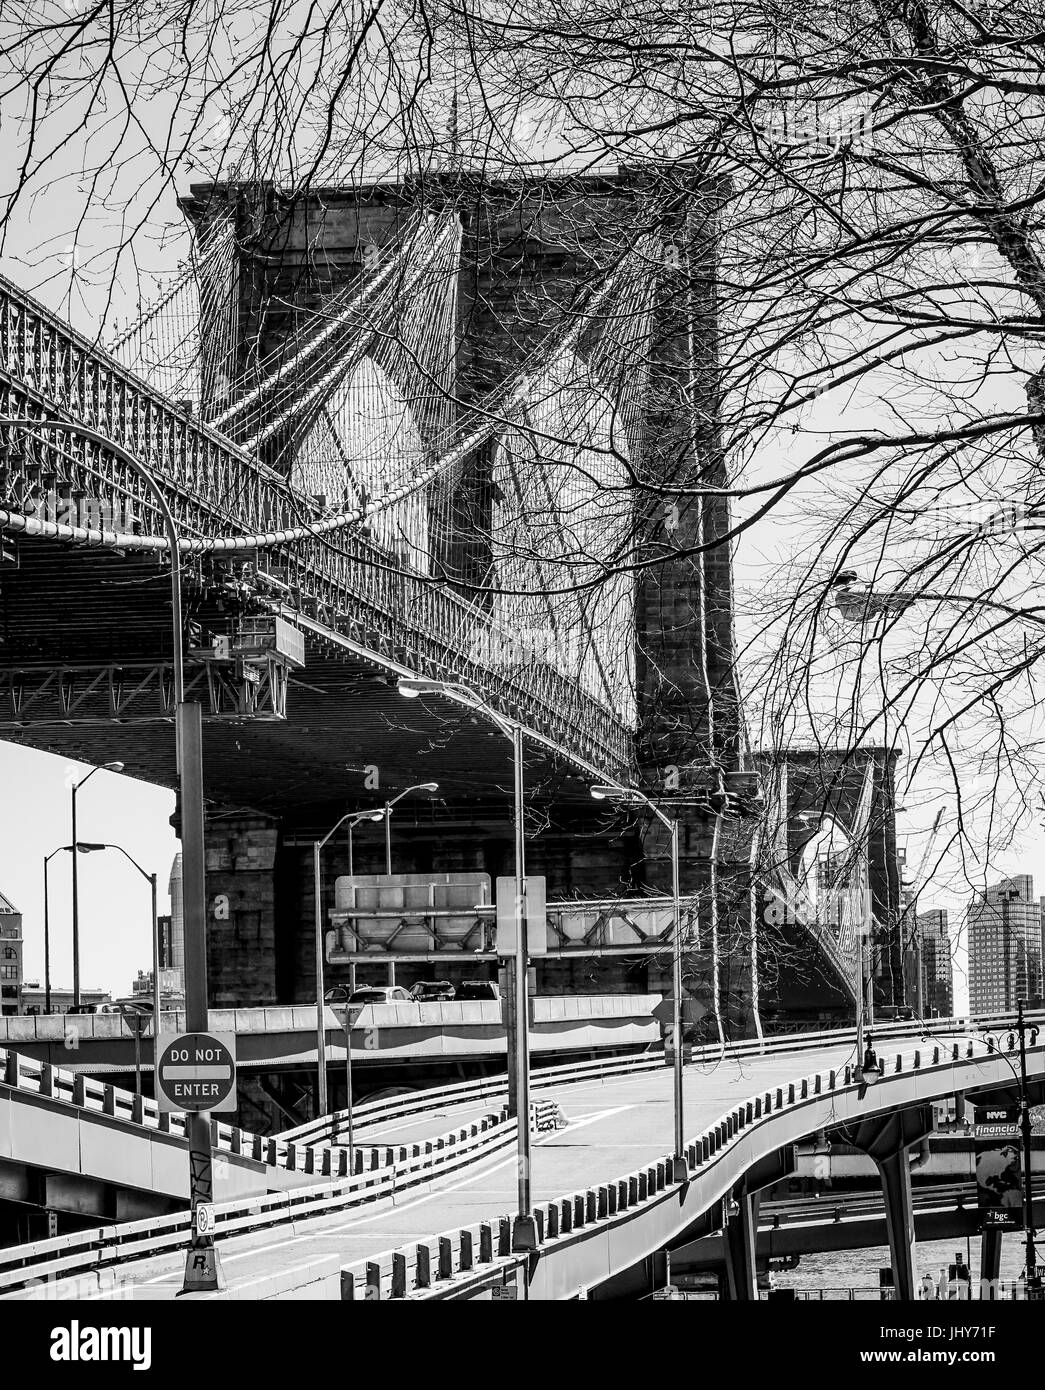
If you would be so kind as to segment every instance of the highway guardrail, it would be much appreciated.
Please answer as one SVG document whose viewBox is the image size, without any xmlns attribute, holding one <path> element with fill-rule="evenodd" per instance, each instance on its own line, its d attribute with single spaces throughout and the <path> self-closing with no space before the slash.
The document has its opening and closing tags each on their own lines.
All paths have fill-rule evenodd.
<svg viewBox="0 0 1045 1390">
<path fill-rule="evenodd" d="M 475 1227 L 453 1230 L 342 1268 L 341 1287 L 342 1299 L 374 1301 L 473 1298 L 512 1278 L 527 1258 L 511 1250 L 510 1238 L 514 1217 L 510 1214 L 480 1228 L 481 1238 L 477 1244 Z M 684 1186 L 673 1177 L 672 1157 L 667 1155 L 623 1177 L 540 1204 L 533 1209 L 540 1266 L 554 1245 L 601 1226 L 605 1229 Z M 743 1133 L 784 1111 L 799 1108 L 832 1093 L 857 1086 L 852 1065 L 846 1064 L 758 1093 L 733 1108 L 685 1147 L 690 1179 L 719 1163 Z M 1003 1036 L 998 1046 L 977 1054 L 973 1039 L 935 1043 L 929 1048 L 887 1058 L 879 1047 L 884 1081 L 906 1073 L 950 1066 L 959 1061 L 1018 1051 L 1018 1040 Z M 1040 1060 L 1045 1050 L 1040 1044 L 1034 1050 Z"/>
<path fill-rule="evenodd" d="M 502 1111 L 436 1138 L 402 1146 L 389 1146 L 381 1151 L 381 1160 L 363 1173 L 276 1193 L 243 1196 L 211 1205 L 216 1239 L 293 1222 L 330 1215 L 350 1208 L 387 1199 L 411 1187 L 497 1153 L 515 1143 L 518 1125 Z M 148 1258 L 187 1244 L 191 1229 L 191 1215 L 187 1210 L 167 1216 L 111 1225 L 0 1250 L 0 1298 L 50 1281 L 104 1271 L 116 1265 Z"/>
</svg>

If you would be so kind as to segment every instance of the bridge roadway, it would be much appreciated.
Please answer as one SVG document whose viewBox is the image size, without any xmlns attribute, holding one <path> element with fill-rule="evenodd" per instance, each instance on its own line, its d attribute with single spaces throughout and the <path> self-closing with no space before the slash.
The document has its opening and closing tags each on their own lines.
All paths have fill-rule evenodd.
<svg viewBox="0 0 1045 1390">
<path fill-rule="evenodd" d="M 454 1001 L 363 1005 L 352 1030 L 353 1067 L 379 1063 L 453 1062 L 505 1056 L 506 1042 L 500 1001 Z M 601 1048 L 632 1049 L 660 1041 L 660 1025 L 652 1016 L 661 994 L 539 996 L 534 999 L 530 1049 L 536 1054 L 567 1054 Z M 15 1016 L 0 1019 L 0 1046 L 30 1058 L 89 1074 L 133 1073 L 135 1045 L 120 1015 Z M 237 1034 L 237 1067 L 244 1072 L 316 1067 L 316 1005 L 296 1005 L 209 1011 L 210 1030 Z M 344 1031 L 334 1010 L 326 1008 L 326 1048 L 329 1071 L 345 1065 Z M 163 1014 L 163 1032 L 184 1032 L 183 1012 Z M 152 1071 L 152 1037 L 145 1038 L 141 1069 Z"/>
<path fill-rule="evenodd" d="M 517 1196 L 515 1150 L 433 1184 L 430 1189 L 412 1188 L 397 1198 L 348 1215 L 310 1220 L 293 1231 L 271 1229 L 218 1242 L 229 1297 L 250 1299 L 259 1297 L 338 1298 L 340 1267 L 439 1232 L 506 1215 L 515 1209 Z M 673 1147 L 672 1072 L 667 1066 L 647 1072 L 570 1084 L 541 1094 L 559 1102 L 569 1121 L 567 1128 L 533 1137 L 533 1194 L 535 1203 L 613 1179 L 661 1157 Z M 708 1127 L 741 1098 L 787 1084 L 801 1075 L 846 1065 L 855 1056 L 852 1042 L 813 1051 L 738 1058 L 688 1065 L 685 1076 L 686 1134 L 693 1135 Z M 106 1297 L 170 1298 L 179 1290 L 185 1256 L 177 1253 L 119 1267 L 117 1286 Z M 443 1132 L 491 1110 L 489 1104 L 470 1102 L 401 1121 L 381 1133 L 401 1144 Z"/>
</svg>

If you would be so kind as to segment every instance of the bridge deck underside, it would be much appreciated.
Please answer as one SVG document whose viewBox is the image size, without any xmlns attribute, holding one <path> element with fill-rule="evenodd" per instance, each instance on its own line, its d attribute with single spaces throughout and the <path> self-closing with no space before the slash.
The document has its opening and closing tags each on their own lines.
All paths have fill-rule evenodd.
<svg viewBox="0 0 1045 1390">
<path fill-rule="evenodd" d="M 128 775 L 169 787 L 176 786 L 172 709 L 169 572 L 152 557 L 85 551 L 39 542 L 20 546 L 19 569 L 0 571 L 0 738 L 90 762 L 123 761 Z M 501 733 L 447 701 L 404 701 L 388 668 L 309 633 L 306 639 L 306 665 L 290 674 L 285 719 L 208 714 L 215 694 L 204 664 L 187 667 L 190 696 L 205 705 L 204 762 L 207 796 L 211 804 L 321 822 L 324 807 L 370 806 L 414 782 L 437 779 L 444 804 L 511 797 L 511 746 Z M 526 779 L 552 793 L 588 800 L 586 785 L 569 766 L 528 742 Z M 204 628 L 221 626 L 215 598 L 197 604 L 186 594 L 187 614 L 200 619 Z M 229 686 L 228 666 L 211 669 L 226 694 Z"/>
</svg>

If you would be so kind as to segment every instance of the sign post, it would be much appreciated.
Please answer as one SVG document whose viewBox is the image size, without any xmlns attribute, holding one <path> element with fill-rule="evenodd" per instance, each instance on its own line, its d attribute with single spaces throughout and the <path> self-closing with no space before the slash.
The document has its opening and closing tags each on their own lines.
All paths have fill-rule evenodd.
<svg viewBox="0 0 1045 1390">
<path fill-rule="evenodd" d="M 346 1058 L 346 1097 L 348 1128 L 348 1170 L 351 1177 L 354 1173 L 353 1091 L 352 1066 L 352 1046 L 351 1033 L 366 1005 L 335 1007 L 334 1012 L 340 1015 L 345 1034 Z"/>
<path fill-rule="evenodd" d="M 211 1112 L 227 1113 L 236 1111 L 236 1034 L 200 1032 L 161 1035 L 157 1038 L 156 1099 L 160 1110 L 185 1112 L 190 1151 L 190 1191 L 192 1199 L 192 1227 L 182 1293 L 203 1292 L 223 1287 L 212 1233 Z"/>
<path fill-rule="evenodd" d="M 974 1130 L 977 1194 L 981 1230 L 1015 1230 L 1023 1227 L 1023 1201 L 1021 1188 L 1020 1107 L 977 1106 Z"/>
<path fill-rule="evenodd" d="M 652 1011 L 651 1016 L 663 1025 L 665 1032 L 664 1036 L 665 1060 L 669 1062 L 674 1050 L 673 1032 L 674 1014 L 673 1000 L 669 997 L 661 1000 Z M 679 1017 L 683 1027 L 696 1027 L 707 1015 L 709 1010 L 699 999 L 689 997 L 683 999 Z M 685 1056 L 685 1043 L 682 1050 Z"/>
<path fill-rule="evenodd" d="M 528 957 L 547 956 L 546 880 L 544 876 L 526 875 L 522 905 L 526 923 L 526 951 Z M 516 879 L 509 876 L 496 879 L 496 952 L 499 957 L 515 957 L 518 953 L 518 916 L 516 910 Z"/>
<path fill-rule="evenodd" d="M 142 1091 L 141 1080 L 141 1037 L 152 1016 L 144 1011 L 133 1006 L 121 1005 L 121 1013 L 123 1021 L 134 1036 L 135 1048 L 135 1091 L 140 1096 Z"/>
</svg>

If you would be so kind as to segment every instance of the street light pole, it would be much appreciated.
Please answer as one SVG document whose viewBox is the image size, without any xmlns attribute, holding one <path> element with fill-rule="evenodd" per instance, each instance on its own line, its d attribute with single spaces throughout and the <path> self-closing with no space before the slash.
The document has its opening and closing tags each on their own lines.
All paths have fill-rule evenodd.
<svg viewBox="0 0 1045 1390">
<path fill-rule="evenodd" d="M 325 966 L 323 944 L 321 853 L 334 834 L 348 821 L 349 843 L 355 825 L 365 820 L 376 822 L 384 818 L 385 810 L 376 809 L 362 812 L 347 812 L 340 818 L 323 839 L 313 841 L 314 928 L 315 944 L 317 1073 L 317 1114 L 325 1115 L 329 1112 L 326 1053 L 325 1004 Z M 351 1090 L 347 1103 L 351 1108 Z"/>
<path fill-rule="evenodd" d="M 326 1115 L 328 1111 L 324 1001 L 325 994 L 320 861 L 321 842 L 313 841 L 313 877 L 315 912 L 315 968 L 317 1001 L 316 1005 L 317 1019 L 316 1024 L 317 1046 L 317 1086 L 316 1099 L 317 1115 Z"/>
<path fill-rule="evenodd" d="M 182 615 L 180 534 L 163 491 L 150 470 L 133 453 L 103 433 L 79 422 L 0 417 L 0 428 L 13 426 L 40 433 L 65 432 L 98 444 L 129 468 L 149 489 L 163 520 L 171 562 L 171 605 L 176 736 L 183 869 L 186 1024 L 187 1032 L 205 1032 L 209 1026 L 207 976 L 203 776 L 202 767 L 202 708 L 198 702 L 185 703 Z M 210 1204 L 213 1189 L 211 1120 L 208 1112 L 194 1111 L 187 1115 L 192 1233 L 187 1254 L 183 1292 L 215 1290 L 221 1286 L 220 1268 L 210 1227 L 201 1233 L 197 1228 L 196 1207 Z"/>
<path fill-rule="evenodd" d="M 685 1181 L 689 1171 L 685 1148 L 684 1092 L 683 1085 L 682 944 L 679 842 L 679 824 L 677 819 L 669 816 L 640 790 L 613 783 L 591 787 L 591 794 L 596 799 L 645 806 L 669 832 L 672 880 L 673 926 L 672 953 L 672 994 L 674 1137 L 673 1176 L 675 1181 Z"/>
<path fill-rule="evenodd" d="M 674 1047 L 675 1051 L 673 1073 L 674 1111 L 674 1157 L 676 1161 L 684 1159 L 684 1129 L 682 994 L 683 980 L 682 974 L 680 868 L 679 857 L 679 822 L 674 817 L 670 821 L 673 908 L 672 985 L 675 1002 L 673 1016 Z"/>
<path fill-rule="evenodd" d="M 48 868 L 50 859 L 67 847 L 62 847 L 43 857 L 44 899 L 44 940 L 45 962 L 45 1015 L 49 1016 L 51 1011 L 51 986 L 50 963 L 49 926 L 49 905 Z"/>
<path fill-rule="evenodd" d="M 438 782 L 429 782 L 408 787 L 384 804 L 386 863 L 386 876 L 392 877 L 391 824 L 391 817 L 392 811 L 397 802 L 414 791 L 425 791 L 434 792 L 438 790 Z M 394 985 L 396 981 L 395 968 L 395 962 L 391 960 L 388 964 L 388 985 Z"/>
<path fill-rule="evenodd" d="M 159 942 L 158 911 L 158 882 L 156 874 L 147 872 L 122 845 L 111 843 L 99 843 L 79 846 L 80 851 L 115 850 L 122 854 L 128 861 L 150 885 L 151 907 L 151 941 L 153 988 L 154 1086 L 154 1094 L 156 1090 L 156 1072 L 159 1060 L 158 1042 L 160 1030 Z M 140 1068 L 138 1090 L 140 1091 Z"/>
<path fill-rule="evenodd" d="M 123 762 L 110 762 L 93 768 L 78 782 L 72 784 L 71 791 L 72 854 L 72 942 L 73 964 L 73 1007 L 78 1010 L 81 1003 L 80 974 L 78 875 L 77 793 L 98 770 L 108 770 L 117 773 L 122 772 L 124 766 Z"/>
<path fill-rule="evenodd" d="M 513 756 L 513 792 L 515 827 L 515 901 L 516 953 L 514 974 L 515 998 L 515 1052 L 518 1142 L 518 1215 L 513 1240 L 513 1249 L 533 1249 L 537 1245 L 532 1215 L 530 1099 L 529 1016 L 528 987 L 528 928 L 526 902 L 523 745 L 521 724 L 512 724 L 511 729 Z"/>
<path fill-rule="evenodd" d="M 105 847 L 97 844 L 78 843 L 74 849 L 74 845 L 60 846 L 44 857 L 43 862 L 44 896 L 44 938 L 45 960 L 45 1014 L 49 1016 L 51 1008 L 50 945 L 49 940 L 49 861 L 58 854 L 64 852 L 73 852 L 73 863 L 75 867 L 78 853 L 88 853 Z"/>
<path fill-rule="evenodd" d="M 511 741 L 513 753 L 513 777 L 516 949 L 514 963 L 514 1037 L 507 1041 L 516 1065 L 518 1209 L 512 1235 L 512 1249 L 519 1251 L 536 1249 L 536 1226 L 532 1212 L 529 1050 L 529 1038 L 527 922 L 525 908 L 525 853 L 523 731 L 521 723 L 506 719 L 488 705 L 471 688 L 460 683 L 436 680 L 404 678 L 398 682 L 399 693 L 411 699 L 426 694 L 445 694 L 455 697 L 468 708 L 483 715 Z"/>
</svg>

